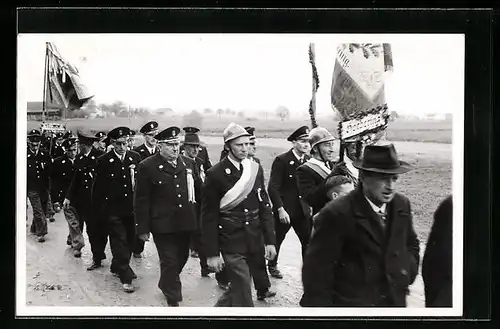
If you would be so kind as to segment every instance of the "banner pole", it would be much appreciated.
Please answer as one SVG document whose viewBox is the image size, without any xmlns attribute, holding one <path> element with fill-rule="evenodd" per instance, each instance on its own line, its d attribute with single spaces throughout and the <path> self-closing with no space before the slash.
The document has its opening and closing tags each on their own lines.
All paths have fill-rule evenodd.
<svg viewBox="0 0 500 329">
<path fill-rule="evenodd" d="M 47 85 L 48 71 L 48 42 L 46 42 L 45 56 L 44 75 L 43 95 L 42 102 L 42 122 L 46 121 L 45 120 L 46 102 Z"/>
</svg>

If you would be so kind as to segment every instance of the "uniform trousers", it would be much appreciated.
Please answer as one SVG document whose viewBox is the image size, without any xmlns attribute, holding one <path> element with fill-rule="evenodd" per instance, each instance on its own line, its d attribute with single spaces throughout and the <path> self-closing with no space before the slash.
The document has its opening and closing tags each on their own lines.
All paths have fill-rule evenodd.
<svg viewBox="0 0 500 329">
<path fill-rule="evenodd" d="M 134 254 L 141 254 L 144 250 L 145 242 L 139 238 L 137 234 L 135 236 L 133 251 Z"/>
<path fill-rule="evenodd" d="M 92 214 L 89 207 L 82 206 L 78 205 L 79 206 L 75 206 L 76 211 L 79 217 L 85 222 L 87 234 L 89 238 L 90 245 L 92 254 L 92 258 L 94 263 L 99 263 L 103 260 L 106 259 L 105 250 L 108 241 L 109 229 L 109 224 L 106 219 Z"/>
<path fill-rule="evenodd" d="M 267 274 L 264 255 L 264 245 L 258 251 L 243 254 L 235 253 L 222 253 L 225 265 L 222 274 L 230 283 L 229 289 L 224 292 L 217 302 L 215 306 L 222 307 L 254 307 L 251 289 L 251 276 L 253 279 L 255 287 L 258 292 L 268 290 L 270 286 L 269 278 Z"/>
<path fill-rule="evenodd" d="M 182 301 L 182 286 L 180 278 L 180 275 L 189 257 L 189 246 L 192 232 L 188 231 L 183 232 L 167 233 L 153 233 L 153 237 L 158 253 L 160 264 L 160 278 L 158 284 L 159 289 L 161 290 L 169 303 L 173 303 Z"/>
<path fill-rule="evenodd" d="M 276 251 L 277 255 L 274 259 L 268 262 L 268 267 L 276 267 L 278 262 L 279 251 L 282 243 L 291 227 L 293 228 L 298 237 L 301 244 L 302 252 L 302 259 L 305 255 L 306 250 L 310 239 L 311 231 L 312 227 L 310 219 L 302 217 L 294 218 L 290 218 L 290 223 L 288 224 L 282 223 L 279 219 L 277 212 L 274 216 L 274 222 L 276 238 Z"/>
<path fill-rule="evenodd" d="M 129 264 L 131 256 L 135 235 L 135 224 L 133 215 L 125 216 L 115 216 L 108 216 L 109 237 L 112 256 L 112 260 L 110 268 L 111 272 L 117 273 L 122 284 L 131 284 L 134 273 Z"/>
<path fill-rule="evenodd" d="M 190 248 L 194 250 L 198 253 L 198 255 L 200 262 L 200 266 L 202 270 L 204 269 L 208 269 L 207 260 L 207 258 L 202 248 L 202 244 L 201 239 L 202 234 L 200 230 L 196 230 L 198 231 L 194 232 L 191 238 Z"/>
<path fill-rule="evenodd" d="M 33 217 L 32 224 L 30 228 L 30 232 L 37 235 L 39 237 L 44 237 L 47 233 L 47 221 L 46 219 L 48 211 L 49 194 L 48 191 L 33 191 L 27 191 L 27 195 L 32 208 L 33 213 Z"/>
<path fill-rule="evenodd" d="M 64 208 L 63 212 L 66 220 L 68 224 L 69 232 L 68 241 L 74 250 L 81 250 L 85 245 L 83 234 L 84 223 L 84 219 L 79 215 L 74 206 L 69 206 L 68 208 Z"/>
</svg>

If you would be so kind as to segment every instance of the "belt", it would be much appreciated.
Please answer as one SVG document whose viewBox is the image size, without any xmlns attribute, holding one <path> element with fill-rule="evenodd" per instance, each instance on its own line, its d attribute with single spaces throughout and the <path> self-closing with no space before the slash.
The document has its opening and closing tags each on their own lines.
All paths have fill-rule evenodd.
<svg viewBox="0 0 500 329">
<path fill-rule="evenodd" d="M 259 209 L 254 209 L 256 210 L 240 211 L 225 211 L 220 213 L 221 217 L 221 219 L 223 219 L 236 222 L 246 222 L 259 219 Z"/>
</svg>

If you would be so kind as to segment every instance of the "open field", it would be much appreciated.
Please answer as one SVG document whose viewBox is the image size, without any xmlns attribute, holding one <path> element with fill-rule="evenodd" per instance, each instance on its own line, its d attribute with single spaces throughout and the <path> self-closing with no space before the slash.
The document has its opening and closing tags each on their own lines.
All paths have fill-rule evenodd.
<svg viewBox="0 0 500 329">
<path fill-rule="evenodd" d="M 214 116 L 207 115 L 203 117 L 201 123 L 197 124 L 201 129 L 204 135 L 220 135 L 224 128 L 231 122 L 235 122 L 245 126 L 252 126 L 256 127 L 256 136 L 262 138 L 268 137 L 277 138 L 285 138 L 297 128 L 303 125 L 310 125 L 309 119 L 293 119 L 282 121 L 272 118 L 268 120 L 222 116 L 220 119 Z M 445 121 L 430 121 L 417 120 L 411 121 L 398 120 L 390 122 L 387 131 L 387 136 L 388 140 L 401 141 L 431 142 L 438 143 L 451 143 L 452 133 L 452 124 L 451 120 Z M 87 129 L 93 132 L 96 132 L 101 130 L 106 131 L 118 126 L 127 126 L 138 130 L 143 124 L 150 120 L 156 120 L 162 128 L 175 125 L 180 127 L 191 124 L 183 119 L 181 115 L 163 116 L 154 116 L 152 115 L 146 118 L 130 118 L 132 119 L 118 117 L 101 119 L 69 119 L 64 121 L 67 127 L 73 131 L 79 128 Z M 324 119 L 318 118 L 318 123 L 330 130 L 333 134 L 337 135 L 337 123 L 328 119 Z M 28 121 L 28 129 L 39 127 L 40 122 L 36 121 Z M 61 123 L 63 121 L 55 121 Z"/>
</svg>

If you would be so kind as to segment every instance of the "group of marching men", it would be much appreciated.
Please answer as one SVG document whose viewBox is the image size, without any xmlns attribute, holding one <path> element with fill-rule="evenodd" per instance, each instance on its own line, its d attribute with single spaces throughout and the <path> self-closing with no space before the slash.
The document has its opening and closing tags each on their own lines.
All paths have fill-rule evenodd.
<svg viewBox="0 0 500 329">
<path fill-rule="evenodd" d="M 27 173 L 27 195 L 33 210 L 31 232 L 43 243 L 47 232 L 47 219 L 53 221 L 54 211 L 63 211 L 69 227 L 67 243 L 73 250 L 75 257 L 81 257 L 81 250 L 84 246 L 83 229 L 85 223 L 94 262 L 86 270 L 102 268 L 108 237 L 112 255 L 110 271 L 119 278 L 125 292 L 134 292 L 133 279 L 138 278 L 129 265 L 132 256 L 140 258 L 145 244 L 152 236 L 160 261 L 160 277 L 158 285 L 170 306 L 178 306 L 182 299 L 180 275 L 190 255 L 199 257 L 202 277 L 214 272 L 219 287 L 224 291 L 215 306 L 249 307 L 254 305 L 251 290 L 252 279 L 259 301 L 275 296 L 268 276 L 284 278 L 278 267 L 279 248 L 291 226 L 301 242 L 303 263 L 302 274 L 304 292 L 300 306 L 388 306 L 405 307 L 409 286 L 415 281 L 419 266 L 419 241 L 414 231 L 409 200 L 395 190 L 398 176 L 410 170 L 412 166 L 399 160 L 393 145 L 367 146 L 360 160 L 338 161 L 337 141 L 326 128 L 301 126 L 288 137 L 292 149 L 274 158 L 267 188 L 264 182 L 264 172 L 256 153 L 255 128 L 230 123 L 223 133 L 223 148 L 219 162 L 212 166 L 206 147 L 202 147 L 196 127 L 185 127 L 183 142 L 179 127 L 169 127 L 160 131 L 157 121 L 150 121 L 139 130 L 145 142 L 134 149 L 134 131 L 127 127 L 118 127 L 108 132 L 91 135 L 78 131 L 76 137 L 69 132 L 56 136 L 48 145 L 39 131 L 35 129 L 28 132 Z"/>
</svg>

